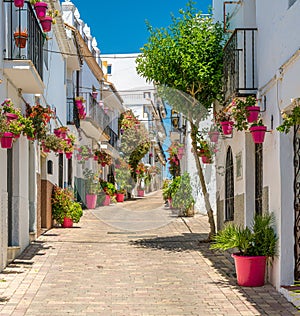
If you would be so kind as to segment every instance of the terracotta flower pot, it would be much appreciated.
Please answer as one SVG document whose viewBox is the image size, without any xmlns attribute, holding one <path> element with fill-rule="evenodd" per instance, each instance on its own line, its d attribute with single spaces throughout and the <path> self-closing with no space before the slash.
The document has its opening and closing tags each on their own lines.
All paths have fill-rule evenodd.
<svg viewBox="0 0 300 316">
<path fill-rule="evenodd" d="M 44 32 L 50 32 L 52 27 L 52 17 L 48 16 L 47 16 L 40 18 L 40 22 Z"/>
<path fill-rule="evenodd" d="M 35 11 L 38 18 L 40 19 L 45 17 L 46 16 L 46 12 L 48 7 L 47 3 L 43 2 L 38 2 L 34 4 Z"/>
<path fill-rule="evenodd" d="M 24 0 L 14 0 L 14 4 L 15 6 L 20 8 L 24 6 Z"/>
<path fill-rule="evenodd" d="M 265 126 L 254 126 L 250 127 L 250 132 L 251 132 L 254 143 L 258 144 L 259 143 L 263 143 L 264 141 L 266 131 L 267 127 Z"/>
<path fill-rule="evenodd" d="M 12 148 L 13 136 L 14 135 L 10 132 L 4 132 L 1 136 L 1 147 L 5 149 L 7 149 Z"/>
<path fill-rule="evenodd" d="M 69 218 L 65 217 L 63 222 L 62 225 L 63 228 L 69 228 L 73 227 L 73 220 Z"/>
<path fill-rule="evenodd" d="M 15 32 L 14 35 L 15 43 L 17 47 L 21 48 L 25 48 L 26 46 L 27 41 L 28 37 L 28 34 L 25 32 Z"/>
</svg>

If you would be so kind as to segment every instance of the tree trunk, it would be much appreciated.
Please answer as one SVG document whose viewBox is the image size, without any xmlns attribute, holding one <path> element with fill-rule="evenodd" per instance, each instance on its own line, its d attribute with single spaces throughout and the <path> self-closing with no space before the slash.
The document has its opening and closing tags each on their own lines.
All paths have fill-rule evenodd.
<svg viewBox="0 0 300 316">
<path fill-rule="evenodd" d="M 211 206 L 204 176 L 202 167 L 197 154 L 197 144 L 196 133 L 198 129 L 196 125 L 191 122 L 190 121 L 192 132 L 191 130 L 191 135 L 193 151 L 194 156 L 196 163 L 196 165 L 203 195 L 204 196 L 205 206 L 207 213 L 208 217 L 208 221 L 210 225 L 210 231 L 208 237 L 209 240 L 213 239 L 212 238 L 216 233 L 216 229 L 215 224 L 212 207 Z"/>
</svg>

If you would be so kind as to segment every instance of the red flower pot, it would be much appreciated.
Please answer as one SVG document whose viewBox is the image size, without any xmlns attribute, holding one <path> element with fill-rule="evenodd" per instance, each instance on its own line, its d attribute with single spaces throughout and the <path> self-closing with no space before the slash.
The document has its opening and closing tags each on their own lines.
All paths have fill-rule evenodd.
<svg viewBox="0 0 300 316">
<path fill-rule="evenodd" d="M 231 121 L 222 121 L 224 122 L 220 122 L 222 129 L 224 135 L 230 135 L 232 133 L 233 127 L 233 122 Z"/>
<path fill-rule="evenodd" d="M 87 194 L 86 197 L 86 204 L 87 208 L 91 209 L 95 209 L 97 200 L 97 195 L 95 194 Z"/>
<path fill-rule="evenodd" d="M 14 4 L 15 6 L 20 8 L 24 6 L 24 0 L 14 0 Z"/>
<path fill-rule="evenodd" d="M 54 129 L 54 134 L 58 137 L 60 137 L 61 133 L 61 131 L 57 129 Z"/>
<path fill-rule="evenodd" d="M 98 157 L 96 155 L 94 156 L 93 157 L 94 161 L 98 161 Z"/>
<path fill-rule="evenodd" d="M 265 134 L 267 127 L 265 126 L 254 126 L 250 127 L 250 132 L 251 132 L 254 143 L 258 144 L 259 143 L 263 143 L 264 141 Z"/>
<path fill-rule="evenodd" d="M 105 198 L 103 202 L 103 206 L 109 206 L 110 204 L 110 196 L 109 195 L 105 195 Z"/>
<path fill-rule="evenodd" d="M 201 159 L 204 164 L 208 164 L 212 163 L 211 157 L 203 156 L 201 156 Z"/>
<path fill-rule="evenodd" d="M 69 228 L 73 227 L 73 220 L 69 218 L 65 217 L 63 222 L 62 225 L 63 228 Z"/>
<path fill-rule="evenodd" d="M 254 287 L 263 286 L 265 281 L 266 257 L 267 256 L 242 256 L 238 254 L 232 254 L 233 259 L 234 258 L 236 270 L 237 277 L 237 281 L 238 285 L 248 287 Z"/>
<path fill-rule="evenodd" d="M 209 137 L 211 141 L 212 142 L 216 143 L 217 141 L 218 143 L 219 133 L 218 131 L 212 131 L 210 132 L 209 133 Z"/>
<path fill-rule="evenodd" d="M 14 135 L 10 132 L 4 132 L 1 136 L 1 147 L 7 149 L 12 148 L 13 136 Z"/>
<path fill-rule="evenodd" d="M 117 192 L 116 197 L 117 202 L 124 202 L 124 194 L 120 193 L 118 193 Z"/>
<path fill-rule="evenodd" d="M 101 163 L 101 166 L 104 167 L 106 166 L 106 163 Z"/>
<path fill-rule="evenodd" d="M 41 18 L 40 17 L 40 22 L 44 32 L 49 32 L 51 31 L 52 23 L 52 17 L 48 16 L 46 16 Z"/>
<path fill-rule="evenodd" d="M 40 19 L 45 17 L 46 15 L 46 11 L 48 7 L 47 3 L 43 2 L 38 2 L 34 4 L 35 11 L 38 18 Z"/>
<path fill-rule="evenodd" d="M 248 106 L 247 108 L 246 106 L 247 113 L 248 111 L 247 116 L 247 120 L 250 124 L 251 123 L 255 122 L 258 118 L 259 112 L 260 112 L 260 108 L 257 106 Z"/>
<path fill-rule="evenodd" d="M 43 152 L 48 153 L 50 152 L 50 149 L 44 146 L 42 148 Z"/>
<path fill-rule="evenodd" d="M 144 190 L 137 190 L 138 197 L 144 197 Z"/>
<path fill-rule="evenodd" d="M 71 159 L 72 158 L 72 154 L 74 153 L 70 152 L 66 152 L 65 154 L 67 159 Z"/>
</svg>

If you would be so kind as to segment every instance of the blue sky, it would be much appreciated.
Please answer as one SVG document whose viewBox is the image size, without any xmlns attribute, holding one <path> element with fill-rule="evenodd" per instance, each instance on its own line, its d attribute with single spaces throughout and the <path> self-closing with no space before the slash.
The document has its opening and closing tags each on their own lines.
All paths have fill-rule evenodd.
<svg viewBox="0 0 300 316">
<path fill-rule="evenodd" d="M 140 48 L 146 43 L 149 36 L 144 20 L 148 20 L 153 27 L 167 27 L 171 22 L 170 15 L 171 11 L 177 17 L 179 9 L 186 7 L 187 0 L 157 0 L 145 1 L 139 0 L 125 1 L 118 0 L 110 1 L 80 0 L 71 0 L 79 10 L 82 20 L 90 26 L 92 34 L 96 38 L 102 54 L 121 53 L 138 53 Z M 212 0 L 197 0 L 195 6 L 196 8 L 207 14 L 207 7 L 212 4 Z"/>
</svg>

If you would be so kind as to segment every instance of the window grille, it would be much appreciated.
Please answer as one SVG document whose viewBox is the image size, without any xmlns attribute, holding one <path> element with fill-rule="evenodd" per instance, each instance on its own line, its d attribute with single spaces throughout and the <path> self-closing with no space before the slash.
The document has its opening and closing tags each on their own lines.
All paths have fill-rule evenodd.
<svg viewBox="0 0 300 316">
<path fill-rule="evenodd" d="M 230 221 L 234 220 L 234 177 L 233 160 L 232 151 L 230 146 L 227 151 L 226 162 L 225 183 L 225 221 Z"/>
<path fill-rule="evenodd" d="M 263 185 L 263 149 L 262 144 L 255 144 L 255 213 L 261 215 L 262 213 L 262 205 Z"/>
</svg>

